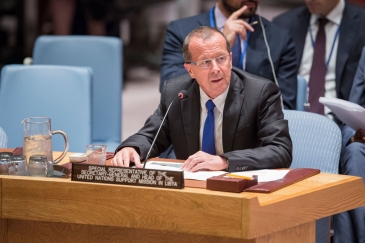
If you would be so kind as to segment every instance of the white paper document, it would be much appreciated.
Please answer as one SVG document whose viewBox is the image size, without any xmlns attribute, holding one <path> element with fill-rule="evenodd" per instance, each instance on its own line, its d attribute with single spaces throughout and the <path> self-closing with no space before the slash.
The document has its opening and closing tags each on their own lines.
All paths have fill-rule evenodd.
<svg viewBox="0 0 365 243">
<path fill-rule="evenodd" d="M 242 175 L 251 177 L 254 175 L 258 175 L 258 182 L 264 182 L 278 180 L 283 178 L 290 170 L 262 169 L 264 170 L 256 170 L 240 172 L 236 172 L 230 173 L 236 175 Z M 200 180 L 204 181 L 211 177 L 221 175 L 227 173 L 226 171 L 204 171 L 192 172 L 184 171 L 184 179 Z M 165 170 L 178 171 L 182 171 L 180 168 L 182 164 L 180 163 L 169 162 L 155 161 L 148 161 L 145 167 L 147 169 Z"/>
<path fill-rule="evenodd" d="M 343 122 L 356 131 L 357 130 L 361 128 L 365 129 L 365 109 L 361 106 L 352 102 L 346 101 L 341 99 L 320 97 L 319 102 L 326 106 Z"/>
<path fill-rule="evenodd" d="M 218 176 L 227 173 L 226 171 L 204 171 L 192 172 L 184 171 L 184 179 L 200 180 L 204 180 L 204 181 L 213 176 Z M 155 161 L 148 161 L 145 167 L 147 169 L 165 170 L 178 171 L 182 171 L 180 168 L 182 164 L 180 163 L 167 162 Z"/>
<path fill-rule="evenodd" d="M 182 171 L 180 168 L 182 164 L 182 163 L 167 162 L 157 161 L 148 161 L 146 164 L 145 169 L 150 169 L 163 170 L 178 171 Z"/>
<path fill-rule="evenodd" d="M 228 173 L 225 171 L 206 171 L 190 172 L 184 171 L 184 179 L 201 180 L 205 181 L 209 178 L 215 176 L 217 176 Z"/>
<path fill-rule="evenodd" d="M 268 169 L 264 169 L 260 170 L 255 170 L 239 172 L 234 172 L 230 174 L 237 175 L 253 177 L 251 176 L 256 175 L 258 176 L 258 182 L 265 182 L 278 180 L 283 179 L 286 174 L 291 170 L 288 169 L 284 170 Z"/>
</svg>

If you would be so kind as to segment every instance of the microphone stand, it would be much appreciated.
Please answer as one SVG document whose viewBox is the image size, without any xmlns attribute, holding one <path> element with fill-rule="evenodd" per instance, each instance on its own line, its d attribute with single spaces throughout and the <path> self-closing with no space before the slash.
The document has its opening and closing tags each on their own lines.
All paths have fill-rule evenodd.
<svg viewBox="0 0 365 243">
<path fill-rule="evenodd" d="M 178 97 L 179 98 L 181 99 L 186 98 L 186 93 L 188 93 L 184 90 L 183 90 L 181 91 L 180 91 L 177 97 L 170 103 L 161 123 L 157 132 L 151 145 L 146 157 L 143 165 L 143 169 L 145 169 L 146 163 L 149 158 L 152 148 L 153 147 L 161 129 L 164 122 L 172 105 Z"/>
</svg>

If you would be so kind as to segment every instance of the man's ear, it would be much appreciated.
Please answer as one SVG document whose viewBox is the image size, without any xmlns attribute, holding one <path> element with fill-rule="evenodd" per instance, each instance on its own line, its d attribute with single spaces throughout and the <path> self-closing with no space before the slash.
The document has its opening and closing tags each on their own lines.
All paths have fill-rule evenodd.
<svg viewBox="0 0 365 243">
<path fill-rule="evenodd" d="M 193 80 L 194 78 L 195 80 L 195 77 L 194 72 L 193 72 L 190 64 L 184 63 L 184 67 L 187 71 Z"/>
</svg>

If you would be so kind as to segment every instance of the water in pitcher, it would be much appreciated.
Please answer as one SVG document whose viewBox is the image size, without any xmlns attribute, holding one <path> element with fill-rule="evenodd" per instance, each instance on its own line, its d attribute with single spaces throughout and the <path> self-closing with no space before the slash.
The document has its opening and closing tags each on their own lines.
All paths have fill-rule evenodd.
<svg viewBox="0 0 365 243">
<path fill-rule="evenodd" d="M 30 156 L 38 154 L 44 155 L 46 156 L 48 161 L 53 161 L 52 152 L 52 140 L 51 135 L 32 135 L 30 136 L 24 137 L 24 145 L 23 152 L 29 162 L 29 160 Z"/>
</svg>

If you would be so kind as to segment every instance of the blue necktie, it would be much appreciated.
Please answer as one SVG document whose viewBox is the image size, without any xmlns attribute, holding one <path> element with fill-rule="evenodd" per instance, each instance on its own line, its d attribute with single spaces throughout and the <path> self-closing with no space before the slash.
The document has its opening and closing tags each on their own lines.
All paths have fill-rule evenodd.
<svg viewBox="0 0 365 243">
<path fill-rule="evenodd" d="M 213 155 L 216 155 L 215 143 L 214 136 L 214 112 L 215 104 L 211 101 L 213 100 L 208 100 L 206 103 L 207 111 L 208 109 L 207 116 L 204 126 L 202 144 L 202 151 Z"/>
<path fill-rule="evenodd" d="M 231 49 L 232 55 L 232 65 L 235 67 L 242 69 L 239 65 L 241 54 L 241 41 L 239 35 L 236 35 L 236 39 L 235 43 Z"/>
</svg>

